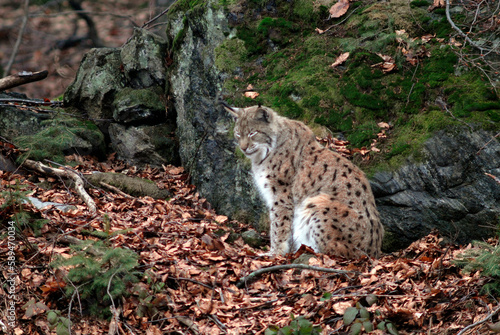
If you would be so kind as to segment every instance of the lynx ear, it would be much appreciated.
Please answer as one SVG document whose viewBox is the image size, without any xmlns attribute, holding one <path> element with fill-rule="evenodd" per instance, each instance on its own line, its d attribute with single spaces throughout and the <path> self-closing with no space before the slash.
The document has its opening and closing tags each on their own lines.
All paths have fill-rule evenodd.
<svg viewBox="0 0 500 335">
<path fill-rule="evenodd" d="M 242 109 L 234 107 L 229 106 L 226 102 L 222 101 L 219 102 L 224 106 L 224 108 L 225 110 L 235 117 L 238 118 L 240 117 L 242 113 Z"/>
<path fill-rule="evenodd" d="M 263 108 L 259 106 L 257 110 L 256 117 L 257 120 L 262 121 L 268 123 L 272 122 L 270 121 L 271 117 L 272 117 L 270 112 L 264 108 Z"/>
</svg>

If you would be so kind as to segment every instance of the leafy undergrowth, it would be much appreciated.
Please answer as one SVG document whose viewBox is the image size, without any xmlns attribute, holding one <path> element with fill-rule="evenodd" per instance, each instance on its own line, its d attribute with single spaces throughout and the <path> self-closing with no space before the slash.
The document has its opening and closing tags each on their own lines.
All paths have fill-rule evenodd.
<svg viewBox="0 0 500 335">
<path fill-rule="evenodd" d="M 263 273 L 239 288 L 235 285 L 245 276 L 260 268 L 291 263 L 299 256 L 269 258 L 258 256 L 258 252 L 239 239 L 230 243 L 226 241 L 231 232 L 241 232 L 252 228 L 215 213 L 207 202 L 198 195 L 194 186 L 187 184 L 188 176 L 182 168 L 170 166 L 160 169 L 147 168 L 140 170 L 113 159 L 101 163 L 88 159 L 80 159 L 80 163 L 75 169 L 84 174 L 93 171 L 119 172 L 150 179 L 175 194 L 168 200 L 155 200 L 151 198 L 132 198 L 96 189 L 88 190 L 98 207 L 97 214 L 91 214 L 76 193 L 58 180 L 20 170 L 15 174 L 0 171 L 2 199 L 0 203 L 3 220 L 0 244 L 0 263 L 2 267 L 1 295 L 7 299 L 9 271 L 15 269 L 15 334 L 67 334 L 69 324 L 73 334 L 107 334 L 111 328 L 123 334 L 263 334 L 269 326 L 274 325 L 267 333 L 275 333 L 282 327 L 320 327 L 323 334 L 348 333 L 353 327 L 370 329 L 370 322 L 377 333 L 422 334 L 454 334 L 468 325 L 484 318 L 493 310 L 496 303 L 479 292 L 486 280 L 477 273 L 465 274 L 451 262 L 462 250 L 456 246 L 442 246 L 440 236 L 436 232 L 414 243 L 405 250 L 375 260 L 366 258 L 353 261 L 318 254 L 309 259 L 309 265 L 349 271 L 345 274 L 293 269 Z M 41 200 L 74 205 L 74 209 L 64 212 L 53 206 L 39 210 L 28 204 L 22 205 L 23 211 L 34 217 L 47 219 L 35 234 L 28 221 L 14 240 L 15 268 L 8 268 L 9 223 L 18 219 L 19 206 L 5 201 L 8 192 L 16 192 L 18 198 L 28 194 Z M 78 270 L 83 263 L 95 270 L 90 277 L 78 282 Z M 91 308 L 101 308 L 101 318 L 91 315 Z M 86 296 L 88 283 L 93 284 L 94 296 Z M 50 182 L 50 189 L 39 188 L 36 182 Z M 85 242 L 77 247 L 68 245 L 77 239 Z M 485 324 L 474 327 L 475 331 L 486 332 Z M 93 254 L 98 261 L 88 262 Z M 98 256 L 100 248 L 107 250 Z M 3 313 L 2 322 L 8 324 Z M 121 285 L 112 279 L 118 278 Z"/>
</svg>

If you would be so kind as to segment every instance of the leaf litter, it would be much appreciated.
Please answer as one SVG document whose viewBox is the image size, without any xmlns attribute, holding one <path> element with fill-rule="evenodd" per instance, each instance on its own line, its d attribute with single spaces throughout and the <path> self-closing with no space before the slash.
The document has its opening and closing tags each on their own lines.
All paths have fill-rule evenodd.
<svg viewBox="0 0 500 335">
<path fill-rule="evenodd" d="M 229 235 L 254 228 L 216 213 L 188 182 L 188 174 L 180 167 L 169 166 L 137 169 L 111 157 L 107 162 L 98 162 L 90 158 L 80 158 L 80 164 L 75 169 L 84 175 L 93 171 L 126 173 L 131 176 L 151 179 L 160 187 L 169 188 L 174 195 L 171 199 L 129 198 L 99 189 L 88 190 L 98 206 L 98 214 L 91 214 L 75 193 L 56 179 L 49 190 L 37 186 L 37 182 L 46 178 L 26 172 L 16 174 L 0 171 L 0 191 L 7 191 L 14 180 L 22 190 L 40 199 L 74 205 L 76 210 L 63 212 L 53 206 L 40 210 L 29 204 L 23 205 L 24 210 L 48 220 L 36 237 L 28 227 L 22 232 L 26 238 L 16 241 L 17 281 L 16 313 L 18 317 L 15 331 L 19 334 L 48 334 L 47 310 L 61 310 L 61 315 L 70 315 L 74 334 L 106 334 L 111 327 L 130 328 L 136 334 L 263 334 L 268 325 L 287 326 L 291 315 L 303 316 L 323 329 L 324 334 L 347 333 L 350 326 L 344 325 L 343 315 L 346 310 L 376 297 L 376 301 L 369 309 L 374 323 L 390 320 L 400 334 L 455 333 L 472 323 L 485 318 L 497 304 L 479 291 L 487 279 L 477 273 L 465 274 L 453 263 L 454 257 L 464 249 L 454 245 L 445 245 L 438 232 L 433 232 L 403 250 L 375 259 L 348 260 L 315 253 L 307 262 L 311 266 L 350 271 L 357 275 L 347 275 L 317 271 L 291 269 L 265 273 L 239 288 L 235 285 L 244 277 L 261 268 L 292 263 L 300 254 L 273 257 L 259 256 L 260 251 L 245 244 L 241 238 L 229 242 Z M 139 254 L 139 269 L 144 274 L 140 282 L 129 288 L 129 295 L 114 303 L 120 306 L 121 313 L 111 321 L 93 318 L 84 313 L 80 314 L 75 303 L 68 314 L 69 298 L 62 289 L 66 284 L 64 269 L 53 269 L 49 265 L 56 255 L 71 257 L 71 252 L 62 236 L 71 236 L 82 240 L 95 238 L 83 232 L 87 230 L 105 231 L 109 219 L 109 232 L 117 232 L 108 238 L 112 246 L 130 249 Z M 7 239 L 3 233 L 0 243 L 0 258 L 2 265 L 7 263 Z M 151 296 L 147 306 L 141 301 L 140 290 Z M 13 208 L 3 209 L 2 216 L 12 220 Z M 484 324 L 475 329 L 485 332 L 488 326 Z M 331 145 L 343 145 L 330 138 Z"/>
</svg>

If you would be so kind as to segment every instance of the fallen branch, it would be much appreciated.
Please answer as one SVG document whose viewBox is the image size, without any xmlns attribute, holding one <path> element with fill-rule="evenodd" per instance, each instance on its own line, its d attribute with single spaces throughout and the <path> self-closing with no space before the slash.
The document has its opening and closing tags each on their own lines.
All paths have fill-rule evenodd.
<svg viewBox="0 0 500 335">
<path fill-rule="evenodd" d="M 471 324 L 460 331 L 460 332 L 456 334 L 459 335 L 465 334 L 465 332 L 472 328 L 473 328 L 486 322 L 489 320 L 496 314 L 500 311 L 500 307 L 498 307 L 490 313 L 487 317 L 472 324 Z"/>
<path fill-rule="evenodd" d="M 45 174 L 66 178 L 73 180 L 75 184 L 75 190 L 86 204 L 91 212 L 96 213 L 96 204 L 86 191 L 84 187 L 84 183 L 81 177 L 75 172 L 69 169 L 63 169 L 53 168 L 46 165 L 40 162 L 35 161 L 27 159 L 23 164 L 26 167 L 40 173 Z"/>
<path fill-rule="evenodd" d="M 488 51 L 489 50 L 483 48 L 469 38 L 454 22 L 451 18 L 450 11 L 450 0 L 446 0 L 446 4 L 445 9 L 446 17 L 449 23 L 452 27 L 453 29 L 457 31 L 459 35 L 463 37 L 466 41 L 470 43 L 470 45 L 478 49 L 483 53 L 484 51 Z"/>
<path fill-rule="evenodd" d="M 44 70 L 45 71 L 33 72 L 28 72 L 24 71 L 13 75 L 10 75 L 1 79 L 0 80 L 0 91 L 3 91 L 9 89 L 29 83 L 45 79 L 48 75 L 48 71 Z"/>
<path fill-rule="evenodd" d="M 348 274 L 358 274 L 354 271 L 341 270 L 328 268 L 324 268 L 302 264 L 284 264 L 282 265 L 278 265 L 260 269 L 255 271 L 244 277 L 236 284 L 236 287 L 241 288 L 248 282 L 254 280 L 259 276 L 263 274 L 263 273 L 272 272 L 283 270 L 294 269 L 308 270 L 326 272 L 331 273 L 342 274 L 349 278 Z"/>
</svg>

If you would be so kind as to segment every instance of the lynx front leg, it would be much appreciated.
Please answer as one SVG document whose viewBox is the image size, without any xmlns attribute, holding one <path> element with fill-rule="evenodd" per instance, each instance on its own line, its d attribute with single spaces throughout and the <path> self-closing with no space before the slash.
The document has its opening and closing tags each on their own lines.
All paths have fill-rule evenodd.
<svg viewBox="0 0 500 335">
<path fill-rule="evenodd" d="M 274 255 L 274 254 L 283 255 L 291 251 L 291 225 L 293 217 L 292 211 L 282 207 L 279 207 L 271 209 L 270 214 L 270 235 L 271 249 L 270 253 Z"/>
</svg>

